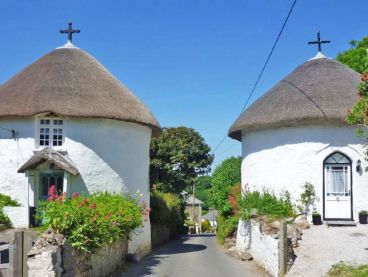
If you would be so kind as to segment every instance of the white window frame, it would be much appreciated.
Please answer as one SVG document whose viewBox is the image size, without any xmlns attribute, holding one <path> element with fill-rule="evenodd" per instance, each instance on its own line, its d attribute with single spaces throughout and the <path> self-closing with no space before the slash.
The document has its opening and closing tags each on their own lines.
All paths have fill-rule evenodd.
<svg viewBox="0 0 368 277">
<path fill-rule="evenodd" d="M 37 148 L 44 148 L 48 147 L 55 148 L 60 148 L 64 145 L 65 139 L 65 119 L 54 115 L 41 115 L 36 117 L 36 139 L 35 144 Z M 41 136 L 41 128 L 43 128 L 43 126 L 44 126 L 45 130 L 46 128 L 50 129 L 48 134 L 49 136 L 48 141 L 49 139 L 49 145 L 42 145 L 40 144 Z M 54 140 L 53 136 L 56 135 L 61 135 L 61 145 L 52 145 L 54 144 Z M 41 124 L 41 120 L 49 120 L 50 124 L 49 125 L 43 125 Z M 61 129 L 61 134 L 58 133 L 54 134 L 54 130 L 59 130 L 57 129 Z M 54 124 L 55 120 L 62 121 L 62 124 Z M 56 141 L 60 141 L 57 138 Z"/>
</svg>

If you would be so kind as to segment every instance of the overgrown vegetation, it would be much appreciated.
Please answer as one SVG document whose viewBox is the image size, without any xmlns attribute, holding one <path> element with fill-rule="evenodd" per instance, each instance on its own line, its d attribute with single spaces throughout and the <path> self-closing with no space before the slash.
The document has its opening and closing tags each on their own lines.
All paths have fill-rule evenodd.
<svg viewBox="0 0 368 277">
<path fill-rule="evenodd" d="M 224 245 L 226 241 L 227 237 L 228 238 L 234 237 L 236 233 L 239 220 L 239 217 L 234 215 L 234 216 L 225 217 L 220 215 L 217 219 L 218 228 L 217 229 L 217 239 L 219 243 L 219 244 Z"/>
<path fill-rule="evenodd" d="M 226 159 L 218 166 L 214 169 L 211 180 L 212 186 L 210 193 L 210 204 L 218 210 L 220 215 L 217 219 L 217 240 L 222 245 L 225 243 L 226 239 L 235 236 L 237 229 L 237 225 L 239 220 L 239 216 L 237 212 L 238 198 L 241 191 L 240 183 L 241 177 L 241 157 L 231 157 Z"/>
<path fill-rule="evenodd" d="M 279 197 L 267 191 L 262 192 L 256 191 L 251 192 L 247 192 L 239 198 L 240 214 L 244 220 L 248 220 L 250 217 L 252 209 L 256 209 L 258 216 L 266 216 L 271 219 L 276 219 L 292 217 L 296 214 L 295 213 L 291 202 L 289 193 L 284 194 Z"/>
<path fill-rule="evenodd" d="M 212 187 L 210 197 L 211 203 L 224 217 L 232 215 L 232 208 L 229 201 L 228 197 L 231 191 L 231 189 L 235 184 L 239 184 L 241 179 L 240 166 L 241 168 L 241 157 L 230 157 L 222 162 L 219 166 L 216 167 L 212 175 Z"/>
<path fill-rule="evenodd" d="M 351 265 L 341 262 L 332 266 L 332 267 L 327 274 L 326 277 L 364 277 L 368 276 L 368 265 Z"/>
<path fill-rule="evenodd" d="M 150 219 L 152 224 L 159 224 L 167 226 L 170 228 L 170 233 L 172 237 L 179 234 L 183 233 L 184 218 L 184 204 L 182 199 L 178 196 L 174 194 L 170 193 L 164 193 L 155 191 L 151 193 L 151 208 Z"/>
<path fill-rule="evenodd" d="M 117 194 L 106 193 L 99 193 L 88 196 L 79 196 L 76 192 L 72 198 L 67 198 L 65 194 L 58 195 L 54 186 L 52 186 L 49 192 L 49 196 L 48 200 L 41 203 L 37 209 L 37 215 L 39 219 L 43 221 L 42 225 L 39 229 L 44 230 L 51 228 L 64 235 L 72 246 L 82 251 L 91 252 L 105 244 L 111 243 L 125 236 L 128 236 L 130 232 L 143 225 L 143 219 L 148 220 L 149 209 L 144 202 L 139 204 L 138 200 Z"/>
<path fill-rule="evenodd" d="M 4 206 L 20 206 L 18 202 L 12 199 L 8 196 L 3 194 L 0 194 L 0 230 L 2 230 L 13 227 L 8 217 L 4 214 L 3 209 Z"/>
</svg>

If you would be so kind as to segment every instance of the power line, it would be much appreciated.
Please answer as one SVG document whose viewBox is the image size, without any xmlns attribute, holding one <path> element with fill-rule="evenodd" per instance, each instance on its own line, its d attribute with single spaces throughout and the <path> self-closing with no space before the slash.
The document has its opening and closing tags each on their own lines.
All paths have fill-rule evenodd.
<svg viewBox="0 0 368 277">
<path fill-rule="evenodd" d="M 274 51 L 281 36 L 287 23 L 296 4 L 297 0 L 294 0 L 284 21 L 280 31 L 271 49 L 263 66 L 253 86 L 251 91 L 246 100 L 240 113 L 244 112 L 244 111 L 250 100 L 262 76 Z M 227 137 L 227 133 L 216 146 L 213 151 L 213 153 L 220 147 Z"/>
</svg>

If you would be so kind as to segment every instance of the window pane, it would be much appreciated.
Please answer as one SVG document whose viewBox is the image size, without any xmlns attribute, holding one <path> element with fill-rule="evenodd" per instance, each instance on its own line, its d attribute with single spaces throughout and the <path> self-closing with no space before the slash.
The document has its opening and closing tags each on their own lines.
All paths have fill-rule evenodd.
<svg viewBox="0 0 368 277">
<path fill-rule="evenodd" d="M 56 185 L 58 194 L 59 192 L 63 192 L 63 176 L 58 176 L 57 179 L 57 183 Z"/>
<path fill-rule="evenodd" d="M 48 180 L 47 176 L 43 176 L 42 179 L 41 183 L 42 185 L 42 194 L 43 196 L 47 196 L 48 194 Z"/>
</svg>

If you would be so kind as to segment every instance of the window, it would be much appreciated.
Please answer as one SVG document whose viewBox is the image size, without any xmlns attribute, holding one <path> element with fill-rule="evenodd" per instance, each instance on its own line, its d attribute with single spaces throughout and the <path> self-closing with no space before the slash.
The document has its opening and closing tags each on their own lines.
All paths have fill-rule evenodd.
<svg viewBox="0 0 368 277">
<path fill-rule="evenodd" d="M 43 119 L 39 119 L 39 145 L 48 147 L 51 146 L 61 146 L 63 143 L 63 125 L 64 123 L 62 119 L 48 118 L 41 118 Z"/>
<path fill-rule="evenodd" d="M 58 194 L 61 194 L 63 191 L 63 179 L 64 174 L 62 173 L 53 173 L 49 174 L 41 174 L 40 177 L 40 198 L 45 200 L 48 196 L 48 194 L 50 187 L 54 185 Z"/>
<path fill-rule="evenodd" d="M 340 153 L 336 152 L 327 158 L 324 162 L 325 171 L 326 193 L 327 196 L 350 196 L 350 179 L 351 161 L 347 157 Z"/>
</svg>

